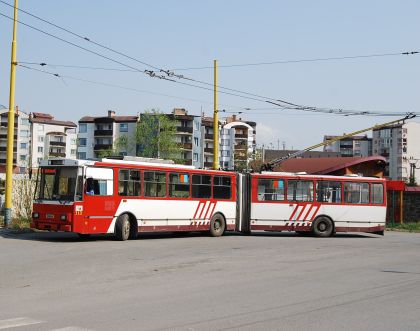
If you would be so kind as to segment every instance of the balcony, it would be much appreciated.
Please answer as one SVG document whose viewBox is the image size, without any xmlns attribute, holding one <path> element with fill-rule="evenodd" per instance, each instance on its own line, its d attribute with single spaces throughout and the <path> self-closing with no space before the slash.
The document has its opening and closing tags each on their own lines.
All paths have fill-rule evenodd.
<svg viewBox="0 0 420 331">
<path fill-rule="evenodd" d="M 95 144 L 94 146 L 94 150 L 97 151 L 104 150 L 108 150 L 113 148 L 113 145 L 111 144 Z"/>
<path fill-rule="evenodd" d="M 180 164 L 185 165 L 192 165 L 192 160 L 190 159 L 184 159 L 180 161 Z"/>
<path fill-rule="evenodd" d="M 213 168 L 213 162 L 204 162 L 204 167 L 207 168 Z"/>
<path fill-rule="evenodd" d="M 0 158 L 0 163 L 1 165 L 5 165 L 6 163 L 6 159 L 4 158 Z M 13 163 L 15 166 L 16 162 L 16 159 L 13 159 Z"/>
<path fill-rule="evenodd" d="M 192 143 L 183 143 L 181 146 L 182 149 L 191 150 L 192 150 Z"/>
<path fill-rule="evenodd" d="M 62 147 L 66 146 L 66 142 L 54 141 L 50 141 L 50 145 L 53 146 L 58 146 Z"/>
<path fill-rule="evenodd" d="M 212 134 L 207 134 L 206 132 L 205 137 L 205 139 L 209 140 L 213 140 L 214 139 L 214 135 Z"/>
<path fill-rule="evenodd" d="M 51 152 L 50 150 L 49 156 L 52 157 L 66 157 L 66 153 L 58 152 Z"/>
<path fill-rule="evenodd" d="M 204 148 L 204 151 L 205 153 L 209 153 L 213 154 L 214 150 L 213 148 Z"/>
<path fill-rule="evenodd" d="M 0 134 L 0 139 L 7 139 L 7 134 Z M 17 140 L 17 135 L 15 132 L 14 136 L 14 140 Z"/>
<path fill-rule="evenodd" d="M 5 146 L 0 146 L 0 152 L 5 152 L 7 151 L 7 147 Z M 14 146 L 13 151 L 15 153 L 17 152 L 17 148 L 18 147 Z"/>
<path fill-rule="evenodd" d="M 113 130 L 94 130 L 94 136 L 113 136 Z"/>
<path fill-rule="evenodd" d="M 192 135 L 193 131 L 193 127 L 178 127 L 176 128 L 177 132 L 182 133 L 191 133 Z"/>
<path fill-rule="evenodd" d="M 235 139 L 247 139 L 248 137 L 248 135 L 246 134 L 235 134 Z"/>
</svg>

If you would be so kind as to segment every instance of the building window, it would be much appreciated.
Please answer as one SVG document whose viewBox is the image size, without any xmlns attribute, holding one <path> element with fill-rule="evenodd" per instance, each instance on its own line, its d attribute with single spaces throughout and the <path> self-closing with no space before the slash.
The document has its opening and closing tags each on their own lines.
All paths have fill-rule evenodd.
<svg viewBox="0 0 420 331">
<path fill-rule="evenodd" d="M 21 143 L 20 146 L 21 149 L 27 149 L 28 147 L 28 143 Z"/>
<path fill-rule="evenodd" d="M 199 146 L 199 141 L 198 137 L 194 137 L 194 144 L 195 146 Z"/>
<path fill-rule="evenodd" d="M 194 122 L 194 126 L 196 131 L 200 130 L 200 122 Z"/>
<path fill-rule="evenodd" d="M 44 136 L 38 136 L 38 142 L 44 142 Z"/>
<path fill-rule="evenodd" d="M 21 118 L 20 120 L 20 124 L 23 125 L 29 125 L 29 120 L 26 118 Z"/>
<path fill-rule="evenodd" d="M 43 153 L 43 147 L 41 146 L 38 147 L 38 152 L 41 153 Z"/>
<path fill-rule="evenodd" d="M 38 126 L 38 130 L 39 132 L 43 132 L 44 130 L 44 125 L 43 124 L 39 124 Z"/>
<path fill-rule="evenodd" d="M 228 150 L 222 150 L 221 153 L 221 155 L 225 157 L 229 157 L 230 155 L 230 151 Z"/>
<path fill-rule="evenodd" d="M 20 132 L 20 136 L 23 137 L 29 137 L 29 131 L 27 130 L 21 130 Z"/>
<path fill-rule="evenodd" d="M 82 124 L 84 123 L 80 124 L 79 125 L 79 133 L 86 133 L 87 131 L 87 124 Z"/>
<path fill-rule="evenodd" d="M 86 145 L 86 138 L 79 138 L 79 146 L 81 147 L 85 147 Z"/>
<path fill-rule="evenodd" d="M 26 161 L 26 155 L 20 155 L 20 161 Z"/>
<path fill-rule="evenodd" d="M 78 153 L 77 154 L 77 159 L 86 159 L 86 152 L 80 152 Z"/>
<path fill-rule="evenodd" d="M 71 149 L 71 155 L 76 155 L 76 149 Z"/>
<path fill-rule="evenodd" d="M 76 145 L 77 143 L 77 139 L 73 138 L 71 140 L 71 145 Z"/>
<path fill-rule="evenodd" d="M 120 123 L 120 132 L 128 132 L 128 124 L 126 123 Z"/>
<path fill-rule="evenodd" d="M 198 153 L 193 153 L 193 160 L 194 162 L 198 162 Z"/>
</svg>

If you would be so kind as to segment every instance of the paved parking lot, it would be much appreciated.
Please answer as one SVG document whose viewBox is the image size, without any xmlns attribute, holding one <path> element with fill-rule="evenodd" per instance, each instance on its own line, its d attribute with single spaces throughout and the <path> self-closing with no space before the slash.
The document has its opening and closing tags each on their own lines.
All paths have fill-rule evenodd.
<svg viewBox="0 0 420 331">
<path fill-rule="evenodd" d="M 165 330 L 217 330 L 234 329 L 257 330 L 279 329 L 290 330 L 355 330 L 420 330 L 420 234 L 389 232 L 383 237 L 371 235 L 339 235 L 333 238 L 322 239 L 289 234 L 259 233 L 252 236 L 230 235 L 218 238 L 195 234 L 185 235 L 168 234 L 144 236 L 135 241 L 119 242 L 107 236 L 97 237 L 88 241 L 80 241 L 76 235 L 60 233 L 39 233 L 15 234 L 0 230 L 0 329 L 27 330 L 111 330 L 124 329 Z"/>
</svg>

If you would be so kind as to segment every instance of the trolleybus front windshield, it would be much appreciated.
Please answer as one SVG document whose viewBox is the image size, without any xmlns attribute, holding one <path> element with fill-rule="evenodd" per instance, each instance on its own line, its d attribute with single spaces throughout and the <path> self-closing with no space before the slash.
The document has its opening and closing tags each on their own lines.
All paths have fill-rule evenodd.
<svg viewBox="0 0 420 331">
<path fill-rule="evenodd" d="M 80 201 L 82 198 L 82 189 L 83 183 L 81 169 L 74 167 L 44 167 L 41 168 L 39 180 L 37 184 L 37 193 L 36 198 L 39 200 L 55 200 L 60 202 L 73 201 Z"/>
</svg>

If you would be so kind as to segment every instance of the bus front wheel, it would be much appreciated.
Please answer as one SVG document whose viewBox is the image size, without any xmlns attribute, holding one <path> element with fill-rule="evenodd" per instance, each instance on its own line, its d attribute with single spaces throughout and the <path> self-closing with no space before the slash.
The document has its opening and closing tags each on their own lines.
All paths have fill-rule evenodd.
<svg viewBox="0 0 420 331">
<path fill-rule="evenodd" d="M 127 214 L 123 214 L 118 217 L 116 222 L 115 229 L 115 235 L 117 239 L 117 240 L 124 241 L 130 238 L 130 226 L 129 217 Z"/>
<path fill-rule="evenodd" d="M 321 216 L 316 219 L 313 224 L 313 234 L 317 237 L 329 237 L 333 234 L 334 228 L 333 222 L 330 218 L 323 216 Z"/>
<path fill-rule="evenodd" d="M 216 237 L 222 236 L 224 232 L 226 227 L 226 223 L 224 218 L 222 215 L 218 214 L 216 214 L 212 219 L 210 223 L 210 232 L 211 236 Z"/>
</svg>

